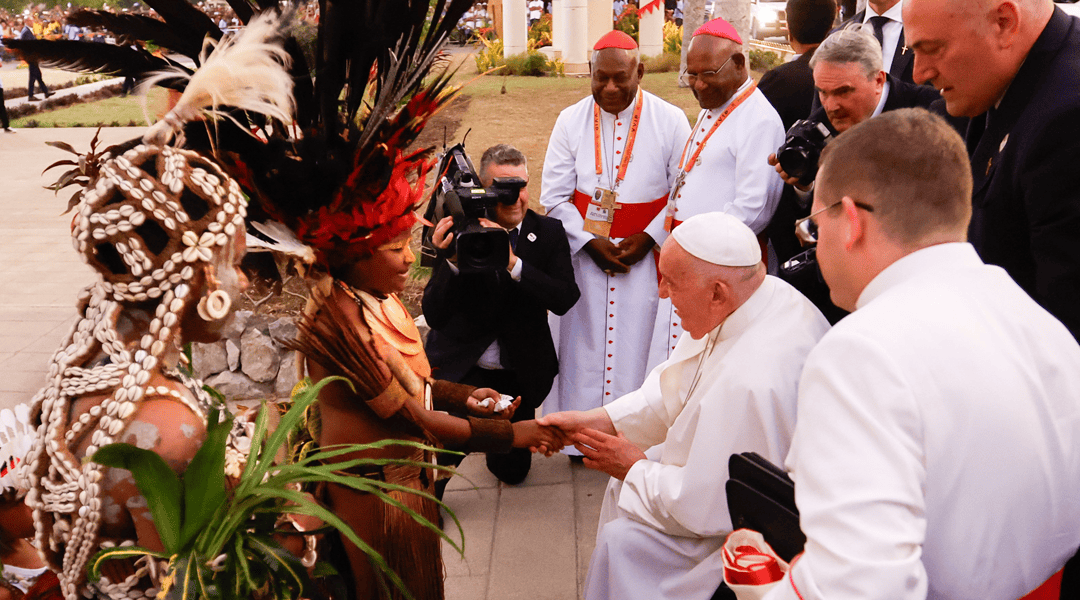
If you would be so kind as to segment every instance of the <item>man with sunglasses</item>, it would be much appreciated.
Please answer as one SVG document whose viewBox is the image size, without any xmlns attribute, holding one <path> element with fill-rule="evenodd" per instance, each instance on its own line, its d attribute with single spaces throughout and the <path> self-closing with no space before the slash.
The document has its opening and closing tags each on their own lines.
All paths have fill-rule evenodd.
<svg viewBox="0 0 1080 600">
<path fill-rule="evenodd" d="M 965 143 L 943 119 L 918 109 L 900 109 L 859 124 L 825 148 L 811 214 L 799 223 L 803 233 L 817 240 L 817 259 L 836 305 L 854 312 L 831 329 L 808 356 L 799 386 L 797 423 L 786 465 L 794 480 L 806 550 L 766 600 L 885 598 L 892 600 L 1009 600 L 1062 597 L 1059 571 L 1080 545 L 1080 348 L 1064 325 L 1037 304 L 999 267 L 984 264 L 967 240 L 972 179 Z"/>
<path fill-rule="evenodd" d="M 548 323 L 548 313 L 565 314 L 580 296 L 574 277 L 567 237 L 560 220 L 539 215 L 529 208 L 528 186 L 521 187 L 516 203 L 495 205 L 494 221 L 480 220 L 486 226 L 507 229 L 511 246 L 506 269 L 476 273 L 460 272 L 447 252 L 453 240 L 451 216 L 440 221 L 433 232 L 433 243 L 440 252 L 422 300 L 424 315 L 431 330 L 424 346 L 428 357 L 439 378 L 497 390 L 506 395 L 522 397 L 510 420 L 514 422 L 530 420 L 550 390 L 559 367 Z M 528 162 L 522 151 L 501 143 L 487 149 L 482 156 L 478 172 L 482 186 L 491 186 L 495 178 L 516 177 L 529 182 Z M 525 479 L 531 467 L 531 454 L 525 449 L 513 449 L 507 453 L 486 455 L 488 470 L 504 483 L 519 484 Z M 442 490 L 447 480 L 442 478 L 436 488 Z"/>
<path fill-rule="evenodd" d="M 691 89 L 701 108 L 693 130 L 680 149 L 679 171 L 668 200 L 664 235 L 655 241 L 661 245 L 668 232 L 694 215 L 717 211 L 732 215 L 750 228 L 762 243 L 763 256 L 767 256 L 763 233 L 774 213 L 783 187 L 765 160 L 784 140 L 784 128 L 779 115 L 749 76 L 746 57 L 742 51 L 742 39 L 731 25 L 723 19 L 713 19 L 695 31 L 687 51 L 687 76 Z M 668 300 L 662 300 L 658 310 L 649 361 L 650 369 L 669 357 L 682 330 L 679 319 Z"/>
</svg>

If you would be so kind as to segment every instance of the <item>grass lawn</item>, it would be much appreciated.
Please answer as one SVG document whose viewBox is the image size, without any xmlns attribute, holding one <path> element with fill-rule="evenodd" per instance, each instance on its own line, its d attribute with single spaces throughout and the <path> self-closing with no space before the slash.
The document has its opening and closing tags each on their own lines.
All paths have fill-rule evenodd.
<svg viewBox="0 0 1080 600">
<path fill-rule="evenodd" d="M 531 176 L 529 185 L 530 203 L 534 210 L 539 209 L 540 182 L 544 157 L 551 132 L 560 111 L 590 94 L 590 80 L 586 78 L 556 77 L 507 77 L 488 75 L 470 82 L 462 93 L 469 106 L 461 117 L 457 135 L 447 142 L 456 144 L 469 129 L 466 147 L 477 165 L 484 149 L 498 143 L 512 144 L 527 156 Z M 664 73 L 647 73 L 642 80 L 642 88 L 682 108 L 692 124 L 700 110 L 689 88 L 678 88 L 676 72 Z M 470 64 L 466 64 L 460 71 L 475 71 Z M 436 132 L 441 146 L 442 132 Z"/>
<path fill-rule="evenodd" d="M 132 121 L 137 125 L 145 125 L 146 121 L 143 110 L 143 98 L 139 96 L 112 97 L 104 100 L 71 106 L 52 111 L 43 112 L 12 120 L 11 126 L 17 128 L 26 127 L 26 123 L 32 120 L 37 122 L 39 127 L 96 127 L 99 123 L 126 126 Z M 166 90 L 156 87 L 149 94 L 147 101 L 147 110 L 153 120 L 162 113 L 165 106 Z"/>
</svg>

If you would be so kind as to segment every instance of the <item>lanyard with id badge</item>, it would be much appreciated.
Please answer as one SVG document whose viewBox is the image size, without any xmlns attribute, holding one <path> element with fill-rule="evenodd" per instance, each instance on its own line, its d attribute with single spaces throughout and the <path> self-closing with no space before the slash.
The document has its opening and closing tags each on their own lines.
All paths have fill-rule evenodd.
<svg viewBox="0 0 1080 600">
<path fill-rule="evenodd" d="M 694 153 L 687 159 L 687 153 L 696 136 L 692 134 L 687 141 L 679 161 L 679 172 L 669 196 L 664 225 L 665 230 L 670 233 L 675 225 L 675 218 L 676 201 L 687 175 L 693 168 L 701 163 L 700 155 L 708 141 L 730 114 L 746 100 L 750 97 L 756 88 L 756 83 L 752 83 L 748 88 L 726 108 L 702 139 Z"/>
<path fill-rule="evenodd" d="M 615 212 L 621 205 L 617 203 L 618 194 L 616 190 L 625 176 L 632 153 L 640 120 L 643 101 L 641 89 L 639 87 L 627 141 L 623 150 L 623 157 L 618 169 L 615 180 L 610 190 L 597 186 L 586 210 L 583 230 L 605 239 L 609 239 Z M 599 105 L 594 103 L 594 152 L 596 173 L 598 178 L 604 173 L 602 155 L 602 123 Z"/>
</svg>

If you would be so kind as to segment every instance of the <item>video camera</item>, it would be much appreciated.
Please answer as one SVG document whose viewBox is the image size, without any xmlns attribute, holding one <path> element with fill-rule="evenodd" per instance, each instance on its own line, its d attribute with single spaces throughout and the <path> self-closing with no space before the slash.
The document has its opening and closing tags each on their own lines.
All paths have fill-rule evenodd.
<svg viewBox="0 0 1080 600">
<path fill-rule="evenodd" d="M 448 253 L 457 256 L 457 267 L 462 272 L 479 272 L 506 268 L 509 258 L 509 237 L 507 231 L 499 227 L 484 227 L 478 221 L 483 218 L 495 221 L 494 209 L 497 204 L 512 205 L 518 201 L 521 188 L 526 185 L 525 180 L 517 177 L 495 178 L 491 187 L 482 188 L 478 176 L 462 145 L 457 144 L 445 152 L 439 161 L 438 170 L 439 176 L 427 210 L 427 217 L 433 224 L 447 216 L 453 216 L 453 241 Z M 431 227 L 423 236 L 423 266 L 432 266 L 436 252 L 431 240 Z"/>
<path fill-rule="evenodd" d="M 784 171 L 791 177 L 797 178 L 800 185 L 807 186 L 815 180 L 822 151 L 826 145 L 832 138 L 832 133 L 823 123 L 807 120 L 799 120 L 787 131 L 786 139 L 776 152 L 777 160 Z"/>
</svg>

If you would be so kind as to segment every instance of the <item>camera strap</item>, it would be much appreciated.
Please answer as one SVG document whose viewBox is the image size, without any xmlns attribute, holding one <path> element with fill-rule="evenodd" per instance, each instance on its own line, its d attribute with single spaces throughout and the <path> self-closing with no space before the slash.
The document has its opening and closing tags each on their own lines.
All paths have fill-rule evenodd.
<svg viewBox="0 0 1080 600">
<path fill-rule="evenodd" d="M 636 99 L 636 105 L 632 115 L 630 129 L 623 150 L 623 155 L 612 188 L 617 189 L 620 182 L 624 179 L 631 157 L 640 121 L 643 101 L 643 93 L 639 86 Z M 596 174 L 599 176 L 603 174 L 602 147 L 602 134 L 601 111 L 599 105 L 594 102 L 594 153 Z M 613 130 L 613 138 L 616 136 Z"/>
<path fill-rule="evenodd" d="M 665 230 L 669 232 L 673 229 L 674 221 L 676 200 L 679 192 L 685 181 L 686 176 L 700 161 L 700 155 L 711 137 L 734 110 L 750 97 L 756 88 L 756 82 L 751 82 L 750 86 L 741 94 L 726 108 L 699 143 L 696 149 L 687 162 L 687 153 L 696 136 L 692 134 L 687 140 L 680 158 L 679 167 L 679 172 L 670 195 L 665 220 Z"/>
</svg>

